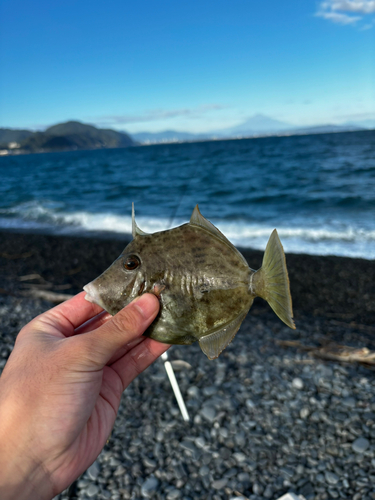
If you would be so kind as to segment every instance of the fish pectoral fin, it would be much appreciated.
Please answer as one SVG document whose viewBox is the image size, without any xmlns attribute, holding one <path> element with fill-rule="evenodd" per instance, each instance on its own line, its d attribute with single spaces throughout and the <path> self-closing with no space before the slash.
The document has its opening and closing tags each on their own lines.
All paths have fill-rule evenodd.
<svg viewBox="0 0 375 500">
<path fill-rule="evenodd" d="M 244 312 L 234 320 L 220 329 L 210 334 L 204 336 L 199 339 L 199 344 L 204 354 L 211 360 L 217 358 L 224 349 L 228 346 L 235 336 L 238 330 L 248 311 Z"/>
</svg>

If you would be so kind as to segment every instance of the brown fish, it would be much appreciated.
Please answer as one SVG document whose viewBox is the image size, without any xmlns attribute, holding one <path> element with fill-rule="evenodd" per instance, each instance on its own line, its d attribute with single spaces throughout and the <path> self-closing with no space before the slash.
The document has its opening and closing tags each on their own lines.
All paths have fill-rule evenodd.
<svg viewBox="0 0 375 500">
<path fill-rule="evenodd" d="M 133 205 L 132 217 L 134 238 L 115 262 L 100 276 L 84 287 L 87 300 L 98 304 L 111 314 L 115 314 L 136 297 L 146 292 L 153 293 L 160 298 L 160 312 L 144 335 L 161 342 L 171 344 L 191 344 L 198 340 L 202 350 L 209 359 L 217 358 L 233 339 L 250 308 L 255 297 L 259 296 L 266 300 L 282 321 L 294 330 L 293 313 L 284 251 L 275 229 L 271 235 L 266 248 L 261 269 L 257 271 L 251 269 L 242 255 L 216 227 L 201 215 L 197 205 L 194 210 L 189 223 L 172 229 L 148 235 L 139 229 L 135 221 Z"/>
</svg>

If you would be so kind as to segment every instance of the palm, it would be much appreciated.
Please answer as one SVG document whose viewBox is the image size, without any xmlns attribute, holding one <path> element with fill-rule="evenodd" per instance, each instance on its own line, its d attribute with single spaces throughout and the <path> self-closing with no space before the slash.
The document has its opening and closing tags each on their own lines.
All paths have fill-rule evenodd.
<svg viewBox="0 0 375 500">
<path fill-rule="evenodd" d="M 29 355 L 30 343 L 35 354 L 30 373 L 23 373 L 26 378 L 40 377 L 40 365 L 45 367 L 35 398 L 37 402 L 29 431 L 40 439 L 35 444 L 35 458 L 45 465 L 53 485 L 55 494 L 68 486 L 93 463 L 107 441 L 114 424 L 122 393 L 132 380 L 169 347 L 138 335 L 144 330 L 144 325 L 137 327 L 138 333 L 128 335 L 128 343 L 121 346 L 121 342 L 111 351 L 107 345 L 123 333 L 114 327 L 112 332 L 110 326 L 115 320 L 108 321 L 110 315 L 100 314 L 101 308 L 84 300 L 84 293 L 38 317 L 20 332 L 15 349 L 21 362 Z"/>
</svg>

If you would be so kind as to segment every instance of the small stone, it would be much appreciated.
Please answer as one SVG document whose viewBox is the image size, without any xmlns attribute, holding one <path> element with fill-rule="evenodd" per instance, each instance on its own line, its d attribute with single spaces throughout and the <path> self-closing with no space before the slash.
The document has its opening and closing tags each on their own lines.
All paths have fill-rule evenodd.
<svg viewBox="0 0 375 500">
<path fill-rule="evenodd" d="M 191 453 L 194 453 L 196 450 L 196 448 L 194 444 L 190 441 L 182 441 L 180 444 L 181 447 L 185 450 Z"/>
<path fill-rule="evenodd" d="M 213 407 L 209 406 L 204 406 L 200 412 L 203 417 L 211 423 L 213 423 L 216 417 L 216 411 Z"/>
<path fill-rule="evenodd" d="M 300 498 L 296 495 L 293 493 L 285 493 L 281 498 L 280 496 L 278 500 L 300 500 Z"/>
<path fill-rule="evenodd" d="M 199 388 L 195 386 L 190 386 L 187 391 L 188 395 L 193 398 L 198 398 L 199 394 Z"/>
<path fill-rule="evenodd" d="M 305 407 L 303 407 L 300 411 L 300 416 L 302 419 L 306 419 L 309 416 L 310 412 L 309 408 Z"/>
<path fill-rule="evenodd" d="M 246 401 L 246 405 L 248 409 L 254 409 L 256 405 L 255 404 L 251 399 L 247 399 Z"/>
<path fill-rule="evenodd" d="M 245 472 L 240 472 L 237 477 L 238 481 L 242 483 L 246 483 L 250 481 L 250 476 L 249 474 Z"/>
<path fill-rule="evenodd" d="M 370 445 L 369 441 L 365 438 L 361 437 L 357 439 L 352 443 L 352 449 L 357 453 L 362 453 L 367 450 L 367 449 Z"/>
<path fill-rule="evenodd" d="M 194 442 L 197 447 L 199 448 L 203 448 L 205 446 L 206 442 L 204 438 L 200 436 L 201 437 L 197 437 Z"/>
<path fill-rule="evenodd" d="M 220 436 L 224 438 L 225 439 L 227 438 L 229 434 L 227 429 L 222 427 L 222 428 L 219 429 L 219 432 Z"/>
<path fill-rule="evenodd" d="M 143 460 L 143 462 L 146 467 L 155 468 L 157 466 L 157 462 L 154 460 L 146 456 Z"/>
<path fill-rule="evenodd" d="M 245 446 L 246 442 L 246 438 L 244 432 L 237 432 L 234 438 L 236 444 L 241 448 Z"/>
<path fill-rule="evenodd" d="M 180 498 L 181 496 L 181 491 L 177 489 L 174 489 L 169 492 L 168 493 L 166 499 L 169 500 L 176 500 Z"/>
<path fill-rule="evenodd" d="M 212 482 L 212 487 L 215 489 L 219 490 L 224 489 L 227 483 L 227 478 L 221 478 L 223 479 L 219 479 Z"/>
<path fill-rule="evenodd" d="M 325 474 L 325 478 L 327 483 L 333 485 L 337 484 L 339 480 L 339 477 L 334 473 L 330 471 L 326 471 Z"/>
<path fill-rule="evenodd" d="M 158 479 L 153 476 L 149 476 L 146 480 L 142 485 L 141 490 L 141 495 L 146 498 L 152 498 L 158 487 L 159 483 Z"/>
<path fill-rule="evenodd" d="M 356 405 L 356 399 L 353 397 L 347 397 L 342 400 L 342 404 L 347 407 L 354 408 Z"/>
<path fill-rule="evenodd" d="M 293 379 L 292 383 L 292 387 L 299 390 L 303 389 L 304 385 L 303 380 L 300 378 L 297 377 Z"/>
<path fill-rule="evenodd" d="M 96 480 L 100 472 L 100 467 L 97 461 L 96 461 L 87 469 L 87 473 L 90 479 L 94 481 Z"/>
<path fill-rule="evenodd" d="M 209 475 L 210 471 L 210 469 L 205 465 L 204 465 L 199 468 L 199 475 L 202 477 Z"/>
<path fill-rule="evenodd" d="M 119 466 L 118 466 L 113 474 L 115 477 L 122 476 L 127 472 L 125 468 L 121 465 Z"/>
<path fill-rule="evenodd" d="M 259 495 L 260 496 L 263 492 L 263 487 L 258 483 L 254 483 L 253 486 L 253 492 L 255 495 Z"/>
<path fill-rule="evenodd" d="M 267 485 L 264 491 L 263 496 L 266 498 L 272 498 L 273 494 L 273 490 L 271 485 Z"/>
<path fill-rule="evenodd" d="M 211 396 L 217 392 L 217 387 L 213 386 L 208 386 L 203 389 L 203 394 L 208 397 Z"/>
<path fill-rule="evenodd" d="M 86 492 L 87 496 L 91 498 L 97 496 L 99 492 L 99 488 L 98 486 L 94 484 L 91 484 L 87 487 Z"/>
<path fill-rule="evenodd" d="M 246 459 L 246 455 L 244 453 L 240 452 L 236 452 L 231 456 L 238 462 L 236 463 L 241 463 L 245 461 Z"/>
<path fill-rule="evenodd" d="M 183 360 L 173 360 L 172 359 L 171 364 L 175 371 L 181 371 L 188 370 L 192 369 L 192 366 L 187 362 Z"/>
</svg>

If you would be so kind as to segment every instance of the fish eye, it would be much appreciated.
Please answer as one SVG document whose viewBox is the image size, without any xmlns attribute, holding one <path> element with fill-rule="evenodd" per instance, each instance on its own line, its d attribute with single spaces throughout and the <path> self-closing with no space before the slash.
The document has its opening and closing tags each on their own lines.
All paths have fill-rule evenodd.
<svg viewBox="0 0 375 500">
<path fill-rule="evenodd" d="M 140 261 L 139 258 L 135 255 L 130 255 L 125 259 L 124 264 L 124 266 L 126 270 L 130 270 L 131 271 L 135 269 L 140 265 Z"/>
</svg>

